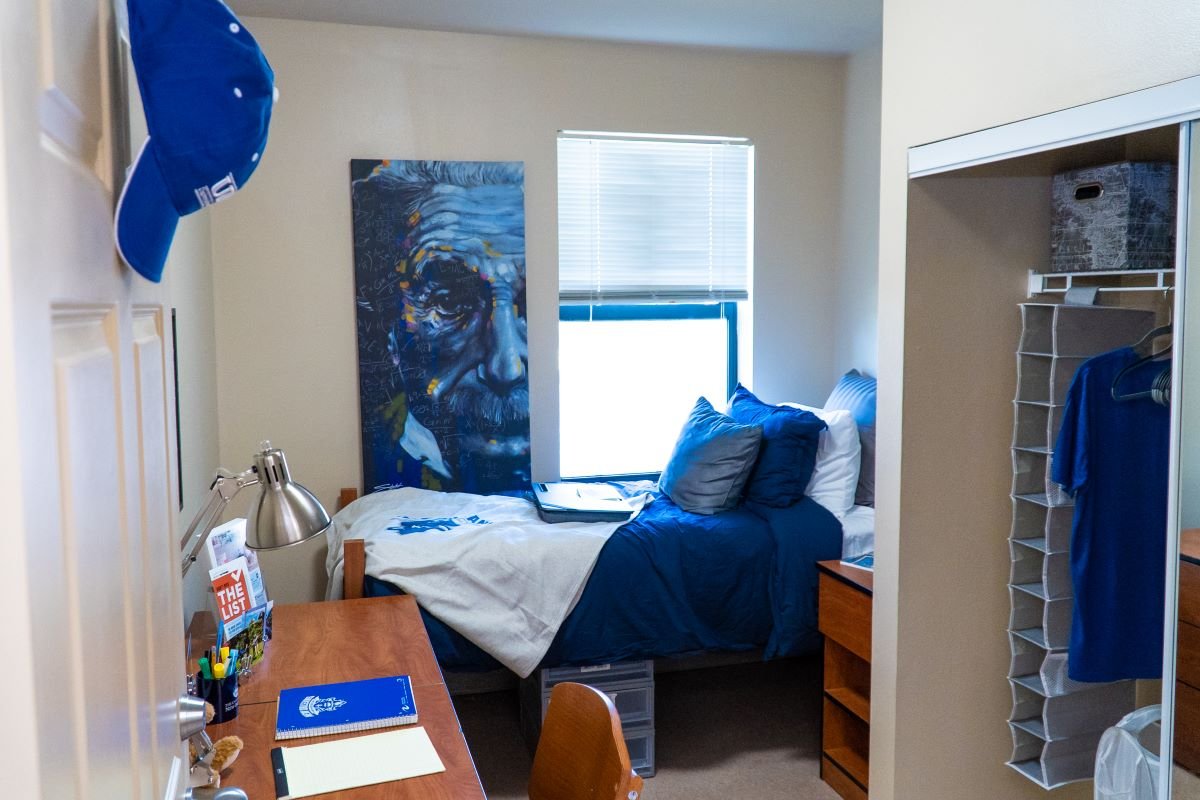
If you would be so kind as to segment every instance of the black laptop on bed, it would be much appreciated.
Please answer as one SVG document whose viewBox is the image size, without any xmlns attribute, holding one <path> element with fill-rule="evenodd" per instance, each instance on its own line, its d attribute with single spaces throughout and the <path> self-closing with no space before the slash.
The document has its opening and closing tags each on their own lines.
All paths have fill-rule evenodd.
<svg viewBox="0 0 1200 800">
<path fill-rule="evenodd" d="M 615 487 L 605 484 L 565 482 L 547 483 L 531 482 L 533 500 L 541 519 L 548 523 L 571 522 L 623 522 L 628 520 L 634 509 Z"/>
</svg>

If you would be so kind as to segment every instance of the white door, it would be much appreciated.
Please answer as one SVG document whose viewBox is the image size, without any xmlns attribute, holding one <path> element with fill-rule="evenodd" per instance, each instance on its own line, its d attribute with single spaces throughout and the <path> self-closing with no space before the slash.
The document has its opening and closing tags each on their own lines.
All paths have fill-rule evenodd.
<svg viewBox="0 0 1200 800">
<path fill-rule="evenodd" d="M 0 448 L 0 506 L 5 512 L 0 590 L 4 624 L 1 671 L 6 725 L 0 726 L 4 797 L 55 800 L 181 797 L 183 770 L 175 704 L 185 685 L 174 508 L 174 405 L 169 323 L 160 290 L 118 263 L 111 231 L 126 112 L 117 92 L 121 80 L 110 0 L 1 0 L 0 5 Z"/>
</svg>

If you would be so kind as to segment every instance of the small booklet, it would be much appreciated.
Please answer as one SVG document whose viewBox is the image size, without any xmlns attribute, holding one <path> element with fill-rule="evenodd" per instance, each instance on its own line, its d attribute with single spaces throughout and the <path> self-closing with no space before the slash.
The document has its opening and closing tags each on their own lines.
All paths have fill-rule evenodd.
<svg viewBox="0 0 1200 800">
<path fill-rule="evenodd" d="M 845 565 L 862 569 L 869 571 L 873 571 L 874 554 L 871 552 L 846 560 L 840 562 Z"/>
<path fill-rule="evenodd" d="M 267 596 L 256 553 L 246 546 L 246 536 L 247 520 L 243 518 L 236 518 L 214 528 L 210 533 L 206 543 L 206 548 L 212 569 L 216 569 L 240 557 L 246 557 L 248 571 L 247 576 L 252 596 L 251 600 L 253 607 L 267 603 Z"/>
<path fill-rule="evenodd" d="M 277 708 L 277 740 L 342 733 L 415 723 L 418 719 L 409 676 L 405 675 L 340 683 L 285 689 L 280 692 Z"/>
<path fill-rule="evenodd" d="M 413 728 L 296 747 L 277 747 L 271 750 L 272 769 L 277 800 L 290 800 L 446 771 L 424 727 Z"/>
<path fill-rule="evenodd" d="M 219 616 L 222 622 L 227 624 L 248 611 L 254 605 L 252 592 L 249 582 L 249 570 L 246 557 L 241 556 L 213 569 L 209 573 L 218 607 Z"/>
</svg>

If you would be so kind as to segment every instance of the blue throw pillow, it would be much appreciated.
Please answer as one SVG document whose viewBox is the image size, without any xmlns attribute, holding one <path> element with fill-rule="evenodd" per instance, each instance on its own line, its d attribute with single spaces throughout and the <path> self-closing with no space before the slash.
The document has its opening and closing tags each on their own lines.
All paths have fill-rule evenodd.
<svg viewBox="0 0 1200 800">
<path fill-rule="evenodd" d="M 874 506 L 875 468 L 876 414 L 877 383 L 875 378 L 861 374 L 856 370 L 850 370 L 838 382 L 823 407 L 828 410 L 844 409 L 850 411 L 857 423 L 861 444 L 861 459 L 860 476 L 855 499 L 855 505 Z"/>
<path fill-rule="evenodd" d="M 802 498 L 814 470 L 821 431 L 827 428 L 826 423 L 811 412 L 800 409 L 770 405 L 761 401 L 748 390 L 739 384 L 730 402 L 729 415 L 740 423 L 762 425 L 763 438 L 758 457 L 745 491 L 746 500 L 775 508 L 784 508 L 792 505 Z"/>
<path fill-rule="evenodd" d="M 762 436 L 762 426 L 754 424 L 741 424 L 718 412 L 703 396 L 696 403 L 681 432 L 669 461 L 660 478 L 659 486 L 682 510 L 707 515 L 735 508 L 740 501 L 743 488 L 754 465 Z"/>
</svg>

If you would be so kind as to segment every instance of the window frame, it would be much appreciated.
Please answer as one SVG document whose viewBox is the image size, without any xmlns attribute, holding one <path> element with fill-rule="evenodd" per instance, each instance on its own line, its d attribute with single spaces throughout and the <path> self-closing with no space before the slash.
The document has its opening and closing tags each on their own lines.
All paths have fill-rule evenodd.
<svg viewBox="0 0 1200 800">
<path fill-rule="evenodd" d="M 738 301 L 723 301 L 712 303 L 607 304 L 603 305 L 559 304 L 559 322 L 607 321 L 725 319 L 727 328 L 727 343 L 726 398 L 732 396 L 738 384 Z M 606 475 L 559 477 L 564 482 L 626 481 L 639 480 L 657 480 L 662 472 L 649 472 Z M 561 404 L 562 395 L 560 386 L 559 399 Z"/>
</svg>

